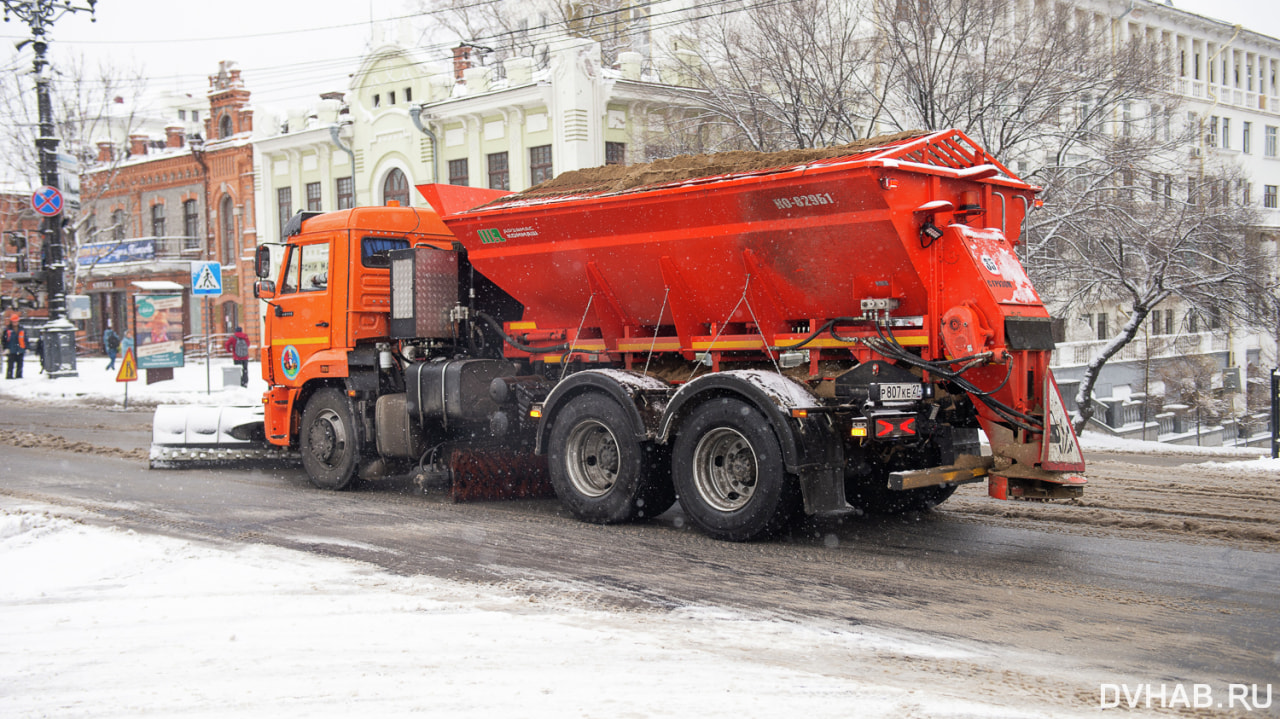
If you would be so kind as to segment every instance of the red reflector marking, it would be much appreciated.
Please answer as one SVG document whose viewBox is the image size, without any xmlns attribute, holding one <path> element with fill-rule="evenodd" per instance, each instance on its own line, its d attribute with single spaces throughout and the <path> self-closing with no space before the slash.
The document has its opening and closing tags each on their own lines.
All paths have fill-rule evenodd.
<svg viewBox="0 0 1280 719">
<path fill-rule="evenodd" d="M 916 435 L 916 430 L 915 425 L 916 421 L 916 417 L 910 417 L 896 422 L 880 418 L 876 418 L 876 437 L 888 437 L 908 435 Z"/>
</svg>

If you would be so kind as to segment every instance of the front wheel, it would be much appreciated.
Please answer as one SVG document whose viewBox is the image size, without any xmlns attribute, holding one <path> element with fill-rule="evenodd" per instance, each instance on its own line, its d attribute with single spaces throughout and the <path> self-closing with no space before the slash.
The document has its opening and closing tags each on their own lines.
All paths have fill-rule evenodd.
<svg viewBox="0 0 1280 719">
<path fill-rule="evenodd" d="M 674 505 L 675 498 L 664 453 L 650 442 L 639 442 L 631 435 L 629 418 L 618 403 L 600 394 L 588 393 L 571 399 L 556 416 L 550 432 L 547 454 L 550 479 L 559 499 L 576 517 L 584 521 L 603 524 L 626 522 L 655 517 Z"/>
<path fill-rule="evenodd" d="M 798 482 L 785 472 L 780 443 L 767 418 L 753 406 L 735 398 L 719 398 L 697 407 L 677 433 L 672 455 L 672 473 L 681 504 L 691 521 L 713 538 L 731 541 L 748 541 L 772 535 L 787 529 L 803 505 Z"/>
<path fill-rule="evenodd" d="M 355 479 L 362 448 L 354 411 L 345 395 L 337 389 L 327 388 L 318 391 L 309 399 L 302 416 L 300 447 L 303 464 L 312 483 L 322 489 L 341 490 L 349 487 Z"/>
</svg>

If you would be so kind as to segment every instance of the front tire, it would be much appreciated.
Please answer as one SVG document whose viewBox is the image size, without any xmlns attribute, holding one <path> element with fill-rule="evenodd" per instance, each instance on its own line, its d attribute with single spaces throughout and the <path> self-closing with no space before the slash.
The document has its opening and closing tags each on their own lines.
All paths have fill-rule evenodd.
<svg viewBox="0 0 1280 719">
<path fill-rule="evenodd" d="M 550 480 L 560 501 L 580 520 L 600 524 L 620 523 L 655 517 L 670 508 L 676 500 L 669 473 L 669 465 L 662 451 L 651 443 L 636 441 L 631 435 L 629 418 L 617 402 L 600 394 L 588 393 L 572 398 L 557 414 L 551 429 L 547 453 Z"/>
<path fill-rule="evenodd" d="M 718 398 L 695 408 L 677 434 L 672 455 L 672 474 L 681 505 L 692 522 L 713 538 L 730 541 L 748 541 L 766 537 L 788 529 L 803 504 L 798 481 L 786 474 L 780 443 L 767 418 L 753 406 L 734 398 Z"/>
<path fill-rule="evenodd" d="M 300 447 L 303 464 L 312 483 L 321 489 L 340 490 L 350 487 L 355 480 L 362 449 L 362 443 L 353 408 L 345 395 L 335 388 L 325 388 L 318 391 L 309 399 L 303 413 L 300 437 Z"/>
</svg>

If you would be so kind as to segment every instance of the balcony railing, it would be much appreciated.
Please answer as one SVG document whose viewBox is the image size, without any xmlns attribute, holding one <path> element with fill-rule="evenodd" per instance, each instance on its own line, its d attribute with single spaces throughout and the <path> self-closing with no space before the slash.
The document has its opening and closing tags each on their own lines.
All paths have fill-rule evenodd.
<svg viewBox="0 0 1280 719">
<path fill-rule="evenodd" d="M 1139 336 L 1123 347 L 1110 361 L 1139 361 L 1147 359 L 1161 359 L 1225 351 L 1229 348 L 1226 336 L 1214 333 L 1205 332 L 1192 334 Z M 1110 340 L 1058 343 L 1051 359 L 1051 367 L 1086 366 L 1097 357 Z"/>
</svg>

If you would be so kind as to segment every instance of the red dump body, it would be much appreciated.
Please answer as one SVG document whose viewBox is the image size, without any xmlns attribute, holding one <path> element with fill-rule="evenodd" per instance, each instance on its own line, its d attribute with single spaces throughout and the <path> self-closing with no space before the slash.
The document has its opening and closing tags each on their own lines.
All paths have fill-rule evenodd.
<svg viewBox="0 0 1280 719">
<path fill-rule="evenodd" d="M 722 361 L 769 357 L 832 320 L 839 333 L 810 343 L 810 378 L 820 379 L 824 359 L 870 359 L 875 355 L 856 339 L 876 336 L 866 321 L 865 300 L 897 300 L 889 314 L 897 341 L 930 361 L 991 352 L 997 361 L 965 375 L 1018 412 L 1044 417 L 1050 394 L 1060 404 L 1047 367 L 1052 345 L 1035 338 L 1048 336 L 1048 315 L 1013 251 L 1036 192 L 962 133 L 952 130 L 895 140 L 845 156 L 793 165 L 648 185 L 619 191 L 567 187 L 557 195 L 515 195 L 442 218 L 466 249 L 473 266 L 524 305 L 523 322 L 509 324 L 510 331 L 530 342 L 572 342 L 572 349 L 631 366 L 653 352 L 708 353 L 718 369 Z M 1002 418 L 976 402 L 987 435 L 1025 466 L 1045 461 L 1038 436 L 1015 435 L 991 424 Z M 1083 469 L 1075 460 L 1056 463 L 1059 469 Z M 1033 339 L 1015 337 L 1030 326 Z M 1079 456 L 1071 436 L 1070 457 Z"/>
<path fill-rule="evenodd" d="M 941 300 L 949 305 L 968 299 L 986 304 L 994 313 L 1048 317 L 1018 265 L 1016 279 L 993 275 L 982 263 L 981 256 L 1001 255 L 999 262 L 1015 269 L 1011 246 L 996 232 L 970 232 L 983 247 L 973 266 L 954 268 L 966 255 L 958 243 L 937 243 L 925 250 L 919 238 L 922 222 L 929 217 L 945 229 L 955 213 L 916 211 L 933 200 L 947 200 L 959 208 L 964 191 L 975 191 L 983 211 L 967 216 L 967 227 L 994 227 L 1015 243 L 1036 189 L 1019 180 L 959 132 L 933 134 L 848 156 L 786 167 L 684 181 L 620 192 L 507 200 L 443 218 L 465 247 L 474 266 L 525 305 L 525 319 L 541 328 L 578 328 L 590 300 L 586 326 L 600 328 L 603 350 L 616 351 L 630 329 L 673 324 L 681 349 L 699 349 L 697 338 L 726 323 L 754 323 L 771 343 L 811 320 L 862 315 L 862 298 L 897 298 L 901 304 L 894 316 L 921 317 Z"/>
</svg>

